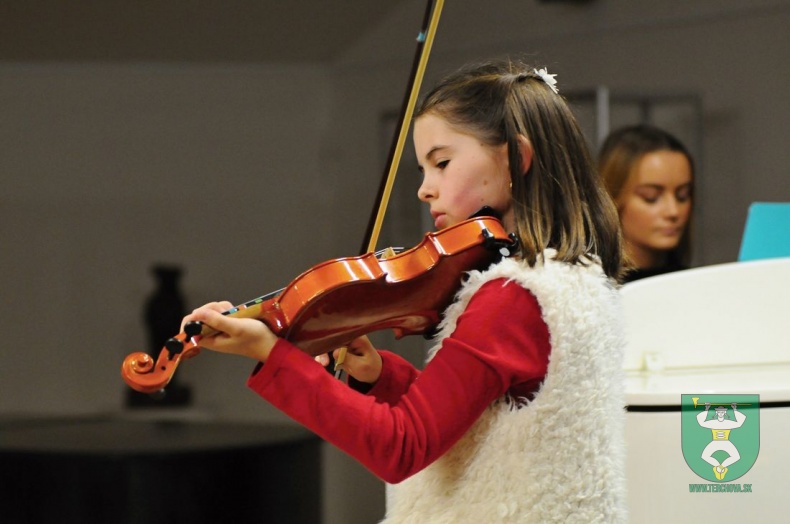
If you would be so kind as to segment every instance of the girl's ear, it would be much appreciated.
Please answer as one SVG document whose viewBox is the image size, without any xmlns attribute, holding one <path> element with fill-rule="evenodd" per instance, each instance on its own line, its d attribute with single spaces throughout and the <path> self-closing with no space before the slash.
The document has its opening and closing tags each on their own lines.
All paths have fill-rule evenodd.
<svg viewBox="0 0 790 524">
<path fill-rule="evenodd" d="M 527 137 L 523 135 L 519 135 L 518 138 L 519 149 L 522 161 L 521 171 L 522 169 L 522 175 L 526 175 L 530 168 L 532 163 L 533 153 L 533 148 L 530 141 Z"/>
</svg>

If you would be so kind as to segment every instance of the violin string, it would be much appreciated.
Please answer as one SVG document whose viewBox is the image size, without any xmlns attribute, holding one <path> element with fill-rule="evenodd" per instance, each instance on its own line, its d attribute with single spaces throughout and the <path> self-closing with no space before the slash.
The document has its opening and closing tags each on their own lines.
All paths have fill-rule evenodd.
<svg viewBox="0 0 790 524">
<path fill-rule="evenodd" d="M 382 256 L 388 253 L 391 253 L 396 255 L 399 254 L 406 249 L 403 247 L 390 247 L 384 248 L 379 250 L 374 253 L 374 255 L 377 259 L 381 259 Z"/>
</svg>

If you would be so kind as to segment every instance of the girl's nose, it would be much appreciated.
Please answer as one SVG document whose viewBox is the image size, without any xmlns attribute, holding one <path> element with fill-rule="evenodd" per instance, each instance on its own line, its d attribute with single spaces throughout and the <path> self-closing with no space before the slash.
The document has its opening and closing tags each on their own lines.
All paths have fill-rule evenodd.
<svg viewBox="0 0 790 524">
<path fill-rule="evenodd" d="M 665 213 L 670 216 L 676 216 L 679 214 L 680 204 L 677 199 L 673 196 L 668 196 L 665 202 L 664 209 Z"/>
<path fill-rule="evenodd" d="M 435 190 L 428 185 L 424 179 L 417 192 L 418 199 L 423 202 L 427 202 L 435 197 Z"/>
</svg>

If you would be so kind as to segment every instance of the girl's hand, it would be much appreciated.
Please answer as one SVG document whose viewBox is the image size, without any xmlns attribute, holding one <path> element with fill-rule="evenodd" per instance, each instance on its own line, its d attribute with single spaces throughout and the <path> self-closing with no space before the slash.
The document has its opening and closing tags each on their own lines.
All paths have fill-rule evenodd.
<svg viewBox="0 0 790 524">
<path fill-rule="evenodd" d="M 272 348 L 278 339 L 265 323 L 255 319 L 235 318 L 221 314 L 234 306 L 229 302 L 213 302 L 196 309 L 183 319 L 181 329 L 188 321 L 199 321 L 218 332 L 217 334 L 202 337 L 199 343 L 200 347 L 218 352 L 245 356 L 263 362 L 267 359 Z"/>
<path fill-rule="evenodd" d="M 351 341 L 347 347 L 347 353 L 343 362 L 337 368 L 344 370 L 352 377 L 361 382 L 372 384 L 376 382 L 380 376 L 382 368 L 382 360 L 380 355 L 366 336 L 361 336 Z M 336 348 L 333 353 L 333 357 L 337 360 L 341 350 Z"/>
</svg>

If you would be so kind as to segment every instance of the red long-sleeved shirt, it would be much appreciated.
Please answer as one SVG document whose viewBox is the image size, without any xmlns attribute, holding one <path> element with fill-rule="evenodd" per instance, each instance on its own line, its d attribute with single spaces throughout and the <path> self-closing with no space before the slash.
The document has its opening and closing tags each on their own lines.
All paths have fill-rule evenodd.
<svg viewBox="0 0 790 524">
<path fill-rule="evenodd" d="M 285 340 L 277 342 L 264 366 L 254 372 L 248 382 L 249 387 L 292 418 L 355 458 L 386 482 L 397 483 L 426 467 L 449 449 L 471 426 L 487 406 L 507 392 L 516 397 L 528 397 L 537 390 L 546 373 L 550 349 L 549 333 L 534 295 L 516 283 L 498 279 L 484 284 L 471 299 L 466 309 L 458 318 L 455 331 L 443 341 L 441 349 L 421 372 L 396 354 L 381 350 L 383 365 L 380 378 L 367 394 L 361 394 L 333 377 L 311 357 Z"/>
</svg>

